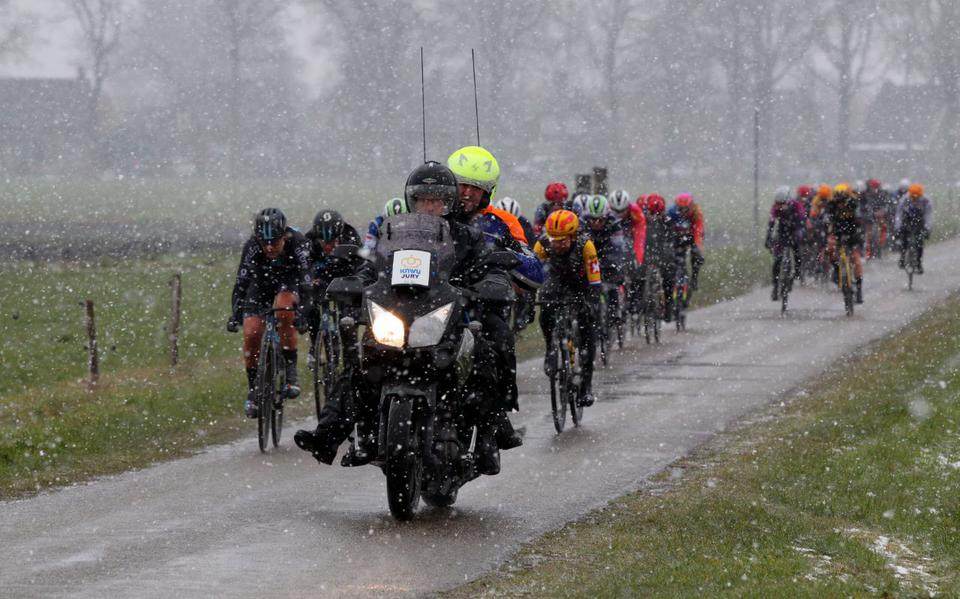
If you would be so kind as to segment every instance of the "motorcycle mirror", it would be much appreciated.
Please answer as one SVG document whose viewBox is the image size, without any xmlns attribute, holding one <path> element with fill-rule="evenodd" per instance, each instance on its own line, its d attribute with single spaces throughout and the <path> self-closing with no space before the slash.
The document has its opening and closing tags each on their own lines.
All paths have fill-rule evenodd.
<svg viewBox="0 0 960 599">
<path fill-rule="evenodd" d="M 335 301 L 345 304 L 354 305 L 360 305 L 362 299 L 363 289 L 363 283 L 360 277 L 354 276 L 334 278 L 327 288 L 326 295 Z"/>
<path fill-rule="evenodd" d="M 358 246 L 350 244 L 339 244 L 332 250 L 332 256 L 339 258 L 346 259 L 352 258 L 358 254 L 360 248 Z"/>
</svg>

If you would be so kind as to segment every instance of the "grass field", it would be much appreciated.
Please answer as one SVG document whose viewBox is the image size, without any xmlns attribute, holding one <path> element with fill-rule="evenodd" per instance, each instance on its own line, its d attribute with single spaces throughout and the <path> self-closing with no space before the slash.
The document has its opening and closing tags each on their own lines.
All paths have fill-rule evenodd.
<svg viewBox="0 0 960 599">
<path fill-rule="evenodd" d="M 645 490 L 615 500 L 602 510 L 526 546 L 507 566 L 447 595 L 451 597 L 695 597 L 725 595 L 741 597 L 920 597 L 960 595 L 960 435 L 960 407 L 956 390 L 960 384 L 960 299 L 956 299 L 836 367 L 811 386 L 668 469 Z"/>
</svg>

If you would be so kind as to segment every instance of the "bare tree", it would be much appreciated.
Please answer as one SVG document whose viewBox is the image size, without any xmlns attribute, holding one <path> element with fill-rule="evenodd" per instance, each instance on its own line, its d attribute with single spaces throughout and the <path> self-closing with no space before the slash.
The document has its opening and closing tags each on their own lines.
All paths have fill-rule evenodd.
<svg viewBox="0 0 960 599">
<path fill-rule="evenodd" d="M 13 54 L 21 50 L 27 38 L 27 17 L 13 7 L 10 0 L 0 0 L 0 58 Z"/>
<path fill-rule="evenodd" d="M 874 35 L 879 23 L 876 0 L 832 0 L 821 16 L 817 43 L 827 68 L 825 73 L 814 64 L 812 72 L 817 73 L 830 89 L 835 92 L 837 100 L 837 152 L 841 170 L 850 170 L 849 153 L 854 96 L 861 92 L 872 67 L 878 66 L 878 62 L 870 59 L 875 39 Z"/>
<path fill-rule="evenodd" d="M 87 102 L 89 137 L 95 160 L 98 164 L 102 163 L 103 153 L 100 143 L 99 118 L 100 103 L 104 84 L 111 73 L 113 56 L 119 43 L 124 13 L 124 0 L 63 0 L 79 27 L 89 70 L 89 88 Z"/>
</svg>

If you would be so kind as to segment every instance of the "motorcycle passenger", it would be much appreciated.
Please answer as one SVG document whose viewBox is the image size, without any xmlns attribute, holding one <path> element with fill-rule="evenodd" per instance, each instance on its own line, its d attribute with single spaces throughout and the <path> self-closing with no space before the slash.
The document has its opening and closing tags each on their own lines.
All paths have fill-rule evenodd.
<svg viewBox="0 0 960 599">
<path fill-rule="evenodd" d="M 302 449 L 310 452 L 317 461 L 324 464 L 332 464 L 339 447 L 357 424 L 358 437 L 342 461 L 344 466 L 357 466 L 367 464 L 377 458 L 380 389 L 376 364 L 361 364 L 358 372 L 351 364 L 336 382 L 335 389 L 321 411 L 318 426 L 314 431 L 300 430 L 295 434 L 295 443 Z M 452 285 L 463 288 L 479 282 L 489 271 L 482 264 L 489 251 L 481 233 L 477 229 L 463 224 L 454 218 L 460 204 L 456 178 L 447 167 L 431 160 L 415 168 L 406 181 L 404 198 L 410 212 L 440 216 L 448 222 L 456 260 L 449 279 Z M 477 445 L 479 470 L 485 474 L 499 473 L 499 454 L 494 436 L 496 425 L 488 420 L 477 423 L 480 430 Z M 470 389 L 493 389 L 492 369 L 484 366 L 478 357 L 472 381 L 467 381 Z M 494 350 L 480 337 L 477 342 L 478 355 L 489 354 Z M 362 273 L 368 284 L 374 282 L 378 274 L 372 269 L 368 269 Z M 484 395 L 480 403 L 490 404 Z"/>
<path fill-rule="evenodd" d="M 616 326 L 621 320 L 619 289 L 624 282 L 625 246 L 623 233 L 618 221 L 612 218 L 608 200 L 604 195 L 592 195 L 584 209 L 584 218 L 588 226 L 588 232 L 594 244 L 600 264 L 603 292 L 606 297 L 607 326 Z"/>
<path fill-rule="evenodd" d="M 486 149 L 476 146 L 466 146 L 452 153 L 446 163 L 457 179 L 460 202 L 454 218 L 465 224 L 474 226 L 482 232 L 491 250 L 502 249 L 513 252 L 520 264 L 510 273 L 518 293 L 532 292 L 543 283 L 543 269 L 533 252 L 529 249 L 519 220 L 513 214 L 490 205 L 499 181 L 500 169 L 496 158 Z M 496 363 L 491 365 L 495 371 L 498 383 L 495 388 L 505 392 L 497 406 L 499 419 L 497 442 L 501 449 L 508 449 L 522 445 L 522 437 L 514 431 L 507 415 L 508 410 L 519 410 L 516 380 L 515 336 L 507 321 L 508 305 L 482 307 L 482 334 L 495 349 Z"/>
<path fill-rule="evenodd" d="M 519 202 L 509 197 L 504 197 L 496 202 L 496 207 L 509 213 L 516 217 L 520 224 L 524 232 L 527 242 L 528 247 L 532 250 L 533 245 L 536 241 L 536 237 L 533 226 L 527 218 L 522 213 Z"/>
<path fill-rule="evenodd" d="M 396 197 L 387 201 L 382 214 L 378 215 L 372 220 L 368 226 L 363 245 L 368 255 L 377 249 L 381 233 L 380 229 L 386 218 L 400 214 L 404 214 L 408 212 L 405 198 Z"/>
<path fill-rule="evenodd" d="M 253 235 L 244 244 L 235 284 L 232 293 L 232 312 L 227 324 L 228 332 L 237 332 L 242 322 L 243 332 L 243 351 L 248 384 L 245 412 L 248 418 L 257 418 L 258 410 L 255 395 L 255 382 L 261 342 L 265 326 L 265 315 L 272 308 L 284 309 L 276 313 L 277 327 L 280 338 L 286 378 L 285 398 L 296 398 L 300 392 L 297 368 L 298 332 L 295 321 L 302 327 L 305 322 L 303 315 L 310 310 L 312 299 L 312 282 L 309 245 L 303 234 L 289 225 L 283 212 L 275 208 L 265 208 L 255 217 Z"/>
<path fill-rule="evenodd" d="M 353 261 L 340 258 L 332 255 L 334 249 L 341 244 L 346 245 L 360 246 L 360 237 L 356 229 L 344 221 L 339 212 L 331 210 L 321 210 L 315 216 L 312 227 L 304 236 L 309 243 L 313 283 L 313 294 L 312 310 L 306 314 L 309 327 L 311 341 L 307 361 L 308 367 L 313 368 L 315 361 L 314 348 L 322 318 L 321 309 L 328 285 L 335 278 L 352 275 L 358 267 L 362 258 L 358 257 Z"/>
<path fill-rule="evenodd" d="M 580 355 L 582 370 L 580 401 L 582 406 L 591 406 L 595 400 L 592 390 L 592 379 L 596 340 L 593 331 L 602 283 L 601 269 L 595 246 L 589 236 L 579 230 L 579 219 L 572 211 L 561 210 L 551 213 L 545 224 L 545 234 L 535 244 L 536 255 L 546 264 L 547 276 L 539 295 L 542 304 L 540 322 L 546 346 L 544 367 L 547 376 L 552 376 L 556 361 L 555 354 L 556 348 L 551 347 L 552 332 L 561 309 L 558 302 L 574 300 L 578 305 L 577 321 L 581 340 Z"/>
<path fill-rule="evenodd" d="M 690 288 L 694 291 L 698 289 L 698 282 L 699 272 L 705 261 L 702 252 L 704 228 L 704 220 L 701 208 L 694 200 L 690 193 L 681 193 L 676 196 L 674 204 L 669 210 L 668 215 L 675 228 L 677 259 L 678 263 L 685 264 L 687 250 L 689 249 L 691 257 L 691 269 Z"/>
<path fill-rule="evenodd" d="M 924 189 L 921 184 L 916 183 L 909 185 L 907 195 L 901 200 L 896 210 L 895 224 L 901 252 L 899 262 L 899 268 L 905 268 L 905 260 L 908 244 L 912 243 L 915 247 L 917 260 L 916 273 L 923 274 L 922 259 L 925 240 L 929 239 L 932 226 L 932 203 L 924 194 Z"/>
<path fill-rule="evenodd" d="M 779 298 L 778 280 L 783 260 L 787 248 L 793 249 L 794 267 L 794 278 L 800 278 L 801 258 L 800 247 L 803 239 L 806 216 L 803 205 L 801 201 L 790 197 L 790 187 L 782 186 L 776 190 L 773 204 L 771 208 L 765 242 L 765 247 L 773 253 L 772 282 L 773 287 L 771 299 L 776 302 Z M 773 235 L 776 228 L 776 236 Z"/>
<path fill-rule="evenodd" d="M 544 197 L 546 201 L 540 204 L 535 211 L 534 228 L 534 232 L 537 238 L 542 234 L 544 225 L 547 217 L 555 210 L 562 209 L 569 196 L 569 193 L 565 184 L 559 181 L 555 181 L 548 184 L 544 193 Z"/>
<path fill-rule="evenodd" d="M 834 271 L 834 280 L 839 282 L 839 247 L 844 247 L 849 254 L 854 267 L 856 291 L 856 303 L 863 304 L 862 286 L 863 270 L 860 251 L 862 244 L 862 229 L 859 217 L 858 202 L 853 192 L 848 184 L 842 183 L 834 187 L 831 201 L 826 206 L 830 235 L 828 239 L 828 247 Z"/>
</svg>

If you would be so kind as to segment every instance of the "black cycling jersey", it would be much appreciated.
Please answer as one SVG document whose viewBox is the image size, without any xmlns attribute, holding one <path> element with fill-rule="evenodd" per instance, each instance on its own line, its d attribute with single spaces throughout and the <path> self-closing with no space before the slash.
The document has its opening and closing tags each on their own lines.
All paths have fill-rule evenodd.
<svg viewBox="0 0 960 599">
<path fill-rule="evenodd" d="M 285 241 L 283 250 L 277 258 L 271 259 L 264 252 L 259 242 L 252 236 L 244 245 L 234 288 L 232 294 L 232 308 L 235 316 L 261 314 L 270 308 L 277 293 L 281 291 L 293 291 L 298 293 L 301 305 L 311 300 L 312 278 L 309 257 L 309 246 L 304 235 L 297 229 L 288 227 L 284 234 Z"/>
</svg>

